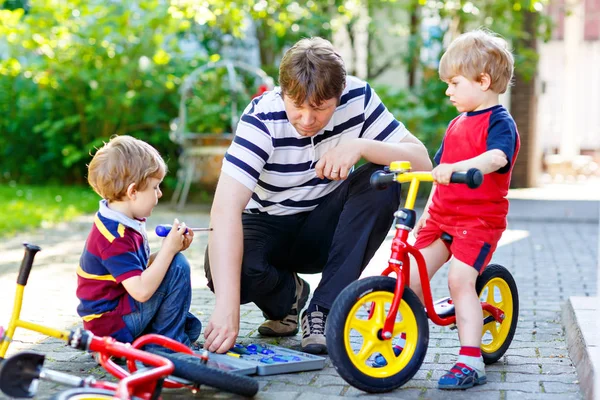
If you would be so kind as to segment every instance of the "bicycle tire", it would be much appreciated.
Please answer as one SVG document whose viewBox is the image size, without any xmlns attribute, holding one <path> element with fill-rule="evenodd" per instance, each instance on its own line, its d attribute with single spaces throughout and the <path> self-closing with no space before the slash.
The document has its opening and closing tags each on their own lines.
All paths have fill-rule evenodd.
<svg viewBox="0 0 600 400">
<path fill-rule="evenodd" d="M 247 397 L 252 397 L 259 391 L 259 385 L 257 381 L 250 377 L 221 370 L 209 367 L 203 363 L 201 359 L 192 355 L 178 352 L 172 353 L 153 349 L 151 352 L 162 356 L 170 360 L 174 365 L 174 369 L 173 376 L 187 380 L 195 384 L 209 386 L 221 390 Z"/>
<path fill-rule="evenodd" d="M 59 393 L 52 398 L 52 400 L 114 400 L 114 391 L 102 389 L 90 388 L 73 388 Z M 142 400 L 141 398 L 137 397 L 132 397 L 131 400 Z"/>
<path fill-rule="evenodd" d="M 494 321 L 485 324 L 483 328 L 481 349 L 483 359 L 485 364 L 491 364 L 497 361 L 502 357 L 509 347 L 513 339 L 517 326 L 519 311 L 519 301 L 518 290 L 514 279 L 508 270 L 503 266 L 496 264 L 489 264 L 478 278 L 476 282 L 476 290 L 481 299 L 501 309 L 505 315 L 505 319 L 501 324 Z M 490 340 L 485 340 L 488 333 L 493 338 Z M 490 315 L 484 310 L 484 318 Z"/>
<path fill-rule="evenodd" d="M 398 312 L 402 319 L 395 324 L 406 325 L 406 331 L 402 330 L 406 335 L 406 342 L 403 351 L 391 357 L 392 341 L 380 339 L 380 332 L 387 314 L 386 305 L 391 303 L 396 283 L 395 279 L 383 276 L 364 278 L 354 282 L 345 288 L 336 299 L 327 319 L 326 330 L 327 348 L 333 365 L 341 377 L 351 385 L 361 390 L 372 393 L 388 392 L 400 387 L 410 380 L 421 367 L 427 351 L 429 339 L 429 327 L 427 318 L 420 300 L 410 288 L 405 288 Z M 372 364 L 373 355 L 388 353 L 384 367 Z M 380 329 L 367 327 L 372 318 L 377 318 Z M 361 348 L 356 352 L 352 346 L 357 347 Z M 366 320 L 363 314 L 367 314 Z M 370 311 L 366 312 L 367 307 Z"/>
</svg>

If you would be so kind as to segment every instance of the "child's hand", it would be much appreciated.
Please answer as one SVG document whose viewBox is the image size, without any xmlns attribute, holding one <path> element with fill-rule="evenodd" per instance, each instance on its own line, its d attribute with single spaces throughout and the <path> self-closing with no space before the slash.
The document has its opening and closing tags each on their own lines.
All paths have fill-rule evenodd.
<svg viewBox="0 0 600 400">
<path fill-rule="evenodd" d="M 440 164 L 432 170 L 432 174 L 433 178 L 436 183 L 446 185 L 450 183 L 450 179 L 453 172 L 455 172 L 454 168 L 454 164 Z"/>
<path fill-rule="evenodd" d="M 185 223 L 180 223 L 176 217 L 173 223 L 172 227 L 170 231 L 163 241 L 161 249 L 170 253 L 174 255 L 184 249 L 186 227 Z M 191 236 L 193 237 L 193 232 Z M 189 247 L 189 242 L 187 246 Z M 191 243 L 191 240 L 188 241 Z"/>
<path fill-rule="evenodd" d="M 183 245 L 181 250 L 179 251 L 183 251 L 187 249 L 191 244 L 193 240 L 194 234 L 194 232 L 190 229 L 188 229 L 187 233 L 184 234 L 183 239 Z"/>
</svg>

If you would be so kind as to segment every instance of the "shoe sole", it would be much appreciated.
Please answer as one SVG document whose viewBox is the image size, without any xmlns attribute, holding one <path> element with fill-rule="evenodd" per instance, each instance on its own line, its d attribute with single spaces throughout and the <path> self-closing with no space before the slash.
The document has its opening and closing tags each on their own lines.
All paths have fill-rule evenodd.
<svg viewBox="0 0 600 400">
<path fill-rule="evenodd" d="M 305 346 L 301 346 L 303 352 L 314 354 L 328 354 L 326 345 L 318 344 L 310 344 Z"/>
<path fill-rule="evenodd" d="M 285 337 L 292 336 L 296 335 L 299 331 L 299 329 L 298 328 L 293 331 L 287 332 L 278 332 L 271 329 L 267 327 L 262 327 L 262 326 L 258 328 L 258 331 L 261 335 L 271 337 Z"/>
<path fill-rule="evenodd" d="M 278 332 L 266 327 L 259 326 L 258 331 L 261 335 L 271 337 L 283 337 L 294 336 L 299 332 L 299 328 L 289 332 Z M 302 279 L 303 283 L 303 288 L 298 305 L 298 309 L 297 311 L 299 316 L 302 309 L 306 304 L 310 293 L 310 288 L 309 283 Z M 268 318 L 264 313 L 263 314 L 264 318 Z"/>
<path fill-rule="evenodd" d="M 469 385 L 458 386 L 454 385 L 444 385 L 438 384 L 438 389 L 447 390 L 465 390 L 471 388 L 475 386 L 482 385 L 487 383 L 487 377 L 483 377 L 473 382 Z"/>
</svg>

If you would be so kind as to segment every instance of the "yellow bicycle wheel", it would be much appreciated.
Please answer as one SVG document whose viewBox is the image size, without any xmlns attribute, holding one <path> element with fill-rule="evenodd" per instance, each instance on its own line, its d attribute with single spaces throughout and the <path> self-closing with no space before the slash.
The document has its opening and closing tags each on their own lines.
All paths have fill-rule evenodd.
<svg viewBox="0 0 600 400">
<path fill-rule="evenodd" d="M 428 323 L 423 307 L 417 297 L 410 289 L 406 288 L 396 316 L 391 340 L 384 340 L 381 336 L 385 320 L 392 303 L 396 279 L 387 277 L 369 277 L 355 282 L 347 287 L 337 298 L 328 316 L 326 329 L 327 347 L 332 363 L 342 378 L 355 387 L 368 392 L 377 393 L 391 391 L 401 386 L 413 377 L 420 367 L 426 354 L 429 334 Z"/>
<path fill-rule="evenodd" d="M 494 320 L 488 312 L 484 311 L 483 315 L 484 323 L 482 334 L 482 343 L 481 348 L 483 359 L 486 364 L 490 364 L 499 360 L 504 354 L 510 345 L 515 334 L 518 318 L 519 306 L 518 293 L 515 281 L 512 276 L 506 268 L 500 265 L 493 264 L 488 266 L 478 278 L 476 288 L 481 300 L 486 302 L 500 309 L 504 312 L 504 320 L 500 322 Z"/>
</svg>

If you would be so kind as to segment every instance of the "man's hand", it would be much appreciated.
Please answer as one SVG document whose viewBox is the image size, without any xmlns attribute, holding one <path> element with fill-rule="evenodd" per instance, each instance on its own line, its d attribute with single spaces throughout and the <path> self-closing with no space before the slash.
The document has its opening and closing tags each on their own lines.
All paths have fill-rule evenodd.
<svg viewBox="0 0 600 400">
<path fill-rule="evenodd" d="M 231 349 L 235 344 L 239 331 L 239 306 L 233 310 L 222 310 L 217 306 L 212 314 L 204 333 L 205 340 L 204 349 L 213 352 L 224 353 Z"/>
<path fill-rule="evenodd" d="M 315 167 L 315 173 L 320 179 L 327 178 L 333 180 L 343 180 L 347 178 L 350 170 L 361 158 L 361 143 L 360 139 L 354 139 L 342 143 L 339 145 L 327 151 L 317 163 Z"/>
<path fill-rule="evenodd" d="M 432 175 L 435 182 L 439 184 L 447 185 L 450 183 L 450 179 L 453 172 L 456 172 L 455 164 L 440 164 L 432 170 Z"/>
</svg>

